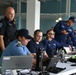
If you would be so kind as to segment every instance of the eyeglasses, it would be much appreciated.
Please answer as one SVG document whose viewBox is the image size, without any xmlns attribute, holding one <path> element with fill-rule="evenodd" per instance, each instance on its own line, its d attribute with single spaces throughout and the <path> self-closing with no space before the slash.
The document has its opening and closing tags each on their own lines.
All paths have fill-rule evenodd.
<svg viewBox="0 0 76 75">
<path fill-rule="evenodd" d="M 44 36 L 35 35 L 38 37 L 42 37 Z"/>
<path fill-rule="evenodd" d="M 47 33 L 50 35 L 55 35 L 55 33 Z"/>
</svg>

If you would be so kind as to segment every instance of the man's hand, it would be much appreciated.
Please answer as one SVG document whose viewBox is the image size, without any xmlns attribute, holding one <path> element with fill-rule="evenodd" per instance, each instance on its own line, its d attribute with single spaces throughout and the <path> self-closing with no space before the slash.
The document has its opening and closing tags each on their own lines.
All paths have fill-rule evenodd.
<svg viewBox="0 0 76 75">
<path fill-rule="evenodd" d="M 69 33 L 65 30 L 62 30 L 61 33 L 63 34 L 67 34 Z"/>
<path fill-rule="evenodd" d="M 72 48 L 69 44 L 69 50 L 71 50 L 72 52 Z"/>
<path fill-rule="evenodd" d="M 3 35 L 0 35 L 0 47 L 3 52 L 5 49 L 4 40 L 3 39 Z"/>
</svg>

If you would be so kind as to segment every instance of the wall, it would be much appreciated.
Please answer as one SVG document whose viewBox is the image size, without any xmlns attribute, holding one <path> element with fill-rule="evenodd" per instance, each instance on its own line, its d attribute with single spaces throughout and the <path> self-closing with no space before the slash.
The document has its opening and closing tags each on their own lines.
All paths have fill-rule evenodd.
<svg viewBox="0 0 76 75">
<path fill-rule="evenodd" d="M 54 0 L 50 0 L 52 1 L 42 2 L 41 3 L 41 13 L 61 13 L 62 12 L 63 13 L 67 11 L 65 11 L 66 9 L 66 0 L 58 0 L 60 1 Z"/>
<path fill-rule="evenodd" d="M 61 0 L 61 4 L 60 5 L 60 1 L 56 0 L 50 0 L 52 1 L 42 2 L 41 3 L 41 13 L 47 13 L 45 14 L 50 13 L 62 13 L 60 12 L 65 13 L 66 11 L 66 0 Z M 54 20 L 49 19 L 45 19 L 41 18 L 40 21 L 40 28 L 44 33 L 49 29 L 54 26 L 55 26 L 56 23 L 54 18 Z M 76 7 L 75 9 L 76 3 L 76 1 L 74 0 L 70 0 L 72 1 L 71 4 L 72 4 L 71 7 L 71 12 L 76 12 Z M 22 4 L 21 8 L 21 12 L 24 13 L 26 13 L 26 8 L 27 4 L 22 2 L 21 4 Z M 26 28 L 26 19 L 22 17 L 21 22 L 21 28 Z M 74 23 L 73 28 L 76 29 L 76 25 Z M 68 18 L 67 19 L 65 18 L 63 19 L 67 20 Z M 15 8 L 17 7 L 15 6 L 14 6 Z M 66 14 L 65 17 L 67 17 Z M 60 6 L 61 6 L 61 7 L 60 8 Z M 18 24 L 18 21 L 17 22 Z"/>
<path fill-rule="evenodd" d="M 55 26 L 56 22 L 53 20 L 41 20 L 40 25 L 41 30 L 42 30 L 45 34 L 47 30 L 50 29 Z"/>
</svg>

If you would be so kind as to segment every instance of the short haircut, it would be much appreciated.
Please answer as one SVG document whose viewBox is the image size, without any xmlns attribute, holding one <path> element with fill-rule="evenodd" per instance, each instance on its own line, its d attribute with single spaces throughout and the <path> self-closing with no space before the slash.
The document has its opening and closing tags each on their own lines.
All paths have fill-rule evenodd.
<svg viewBox="0 0 76 75">
<path fill-rule="evenodd" d="M 46 35 L 51 31 L 53 31 L 53 29 L 49 29 L 48 31 L 47 29 Z"/>
<path fill-rule="evenodd" d="M 39 29 L 38 29 L 34 31 L 34 35 L 35 35 L 39 32 L 43 32 Z"/>
</svg>

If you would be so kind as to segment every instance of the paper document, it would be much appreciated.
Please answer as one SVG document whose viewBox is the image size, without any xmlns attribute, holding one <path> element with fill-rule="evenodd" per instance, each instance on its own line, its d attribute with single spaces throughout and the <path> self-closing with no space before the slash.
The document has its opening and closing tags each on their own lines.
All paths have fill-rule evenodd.
<svg viewBox="0 0 76 75">
<path fill-rule="evenodd" d="M 25 74 L 30 73 L 30 69 L 24 69 L 26 70 L 21 70 L 20 72 L 21 74 Z"/>
<path fill-rule="evenodd" d="M 70 47 L 64 47 L 64 48 L 66 52 L 67 53 L 73 52 L 68 48 Z"/>
</svg>

